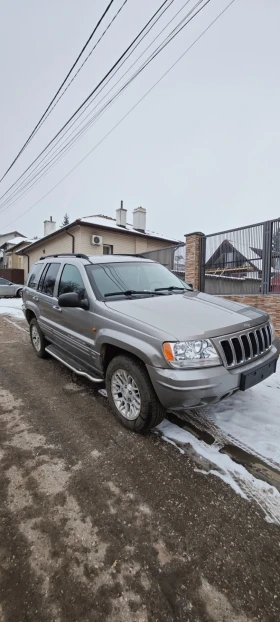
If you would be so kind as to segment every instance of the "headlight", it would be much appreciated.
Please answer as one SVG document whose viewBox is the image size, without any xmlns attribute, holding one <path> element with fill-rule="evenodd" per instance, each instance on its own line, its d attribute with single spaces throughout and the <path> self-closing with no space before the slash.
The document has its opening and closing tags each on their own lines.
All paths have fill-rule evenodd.
<svg viewBox="0 0 280 622">
<path fill-rule="evenodd" d="M 196 367 L 196 368 L 221 365 L 221 361 L 218 354 L 210 340 L 207 339 L 201 340 L 182 342 L 166 343 L 163 344 L 163 351 L 165 358 L 171 365 L 173 367 L 183 368 Z"/>
</svg>

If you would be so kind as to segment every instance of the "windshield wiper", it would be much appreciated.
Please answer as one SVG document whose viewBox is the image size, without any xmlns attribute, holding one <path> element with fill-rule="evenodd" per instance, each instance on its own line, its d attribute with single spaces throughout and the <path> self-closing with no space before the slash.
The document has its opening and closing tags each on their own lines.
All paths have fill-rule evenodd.
<svg viewBox="0 0 280 622">
<path fill-rule="evenodd" d="M 165 287 L 157 288 L 154 290 L 155 292 L 166 291 L 172 291 L 176 290 L 181 291 L 186 291 L 186 289 L 185 287 L 169 286 L 170 287 Z"/>
<path fill-rule="evenodd" d="M 128 296 L 141 294 L 142 295 L 155 295 L 156 292 L 158 295 L 162 295 L 164 294 L 160 294 L 157 290 L 150 291 L 152 290 L 125 290 L 127 291 L 123 291 L 108 293 L 104 294 L 104 297 L 115 296 L 123 295 Z"/>
</svg>

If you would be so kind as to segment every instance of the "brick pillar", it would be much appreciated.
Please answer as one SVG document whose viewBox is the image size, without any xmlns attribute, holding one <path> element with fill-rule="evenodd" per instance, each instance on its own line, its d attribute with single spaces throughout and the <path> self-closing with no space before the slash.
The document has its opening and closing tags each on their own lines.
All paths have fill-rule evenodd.
<svg viewBox="0 0 280 622">
<path fill-rule="evenodd" d="M 201 259 L 200 254 L 201 244 L 201 240 L 204 236 L 204 234 L 200 232 L 196 232 L 185 235 L 186 241 L 186 260 L 185 281 L 191 283 L 195 289 L 199 289 L 200 271 L 200 267 Z"/>
</svg>

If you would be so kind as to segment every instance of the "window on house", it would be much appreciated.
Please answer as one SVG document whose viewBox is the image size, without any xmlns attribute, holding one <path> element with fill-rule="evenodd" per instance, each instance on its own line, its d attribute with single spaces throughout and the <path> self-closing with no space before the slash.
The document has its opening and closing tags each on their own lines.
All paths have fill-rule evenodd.
<svg viewBox="0 0 280 622">
<path fill-rule="evenodd" d="M 226 253 L 226 263 L 229 264 L 233 264 L 234 260 L 234 254 L 233 252 L 230 252 Z"/>
<path fill-rule="evenodd" d="M 53 296 L 54 289 L 57 275 L 61 264 L 57 263 L 50 263 L 47 270 L 45 273 L 44 279 L 42 285 L 42 293 L 43 293 L 49 296 Z"/>
<path fill-rule="evenodd" d="M 43 265 L 44 264 L 34 264 L 31 269 L 31 270 L 27 283 L 28 287 L 33 288 L 31 289 L 36 289 L 38 284 L 39 278 Z"/>
<path fill-rule="evenodd" d="M 103 255 L 109 255 L 113 254 L 113 246 L 111 245 L 106 244 L 104 245 L 103 246 Z"/>
<path fill-rule="evenodd" d="M 58 296 L 62 295 L 61 294 L 74 292 L 78 293 L 80 299 L 83 299 L 85 296 L 85 288 L 83 280 L 79 270 L 75 265 L 66 264 L 63 269 L 59 285 Z"/>
</svg>

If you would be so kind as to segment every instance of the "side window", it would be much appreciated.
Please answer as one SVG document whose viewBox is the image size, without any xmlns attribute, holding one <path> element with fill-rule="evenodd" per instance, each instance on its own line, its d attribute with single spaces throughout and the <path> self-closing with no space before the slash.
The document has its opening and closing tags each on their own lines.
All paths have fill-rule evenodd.
<svg viewBox="0 0 280 622">
<path fill-rule="evenodd" d="M 0 277 L 0 285 L 8 285 L 10 282 L 5 279 Z"/>
<path fill-rule="evenodd" d="M 42 289 L 44 281 L 45 276 L 50 264 L 47 264 L 45 265 L 40 277 L 38 286 L 37 290 L 40 291 L 42 291 Z"/>
<path fill-rule="evenodd" d="M 47 270 L 45 273 L 45 276 L 42 285 L 41 284 L 42 290 L 41 288 L 42 293 L 47 294 L 45 295 L 53 296 L 56 278 L 61 264 L 57 263 L 50 263 Z"/>
<path fill-rule="evenodd" d="M 68 264 L 66 264 L 63 269 L 59 285 L 58 296 L 65 293 L 69 293 L 74 292 L 78 293 L 80 299 L 83 299 L 85 296 L 85 287 L 80 272 L 76 266 Z"/>
<path fill-rule="evenodd" d="M 44 264 L 34 264 L 32 268 L 27 282 L 27 286 L 33 289 L 36 289 L 38 284 L 39 276 L 41 272 L 43 265 Z"/>
</svg>

